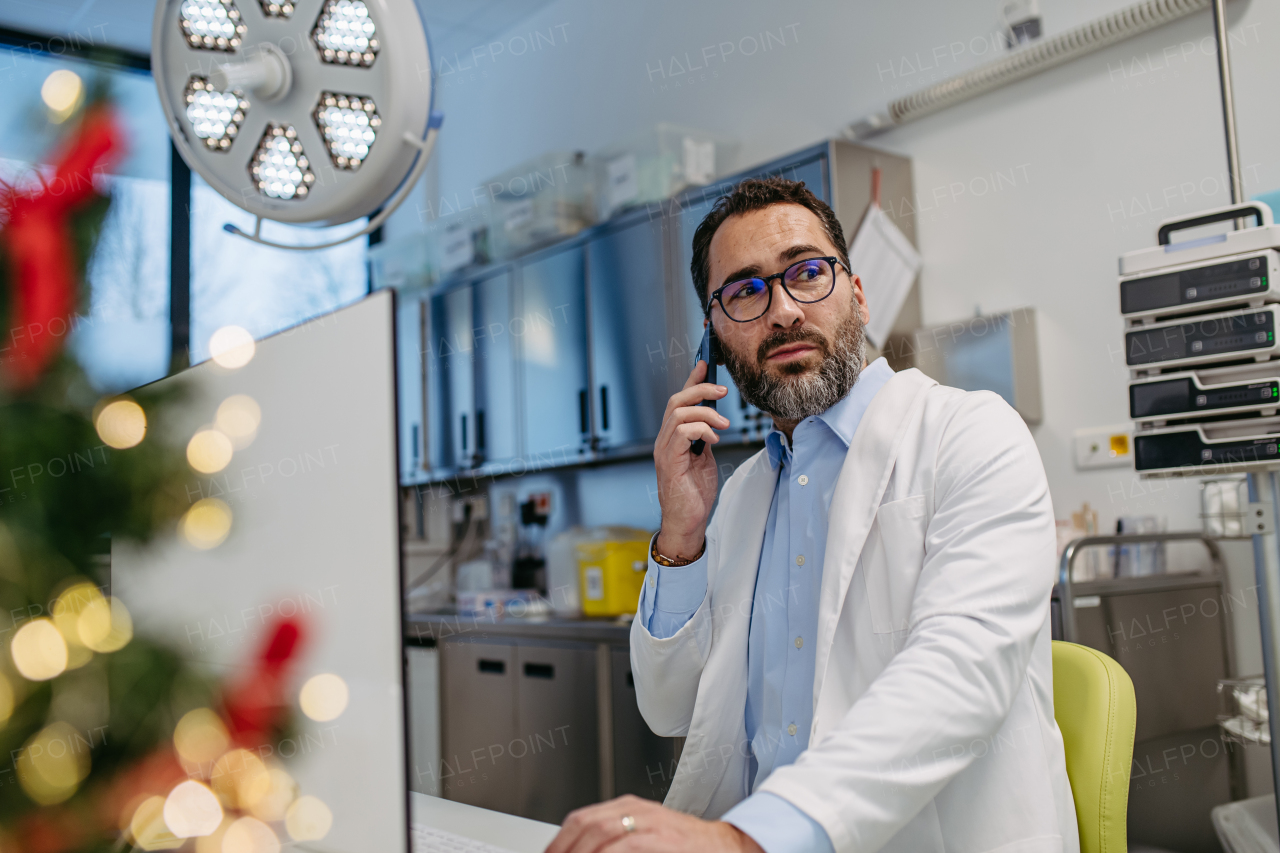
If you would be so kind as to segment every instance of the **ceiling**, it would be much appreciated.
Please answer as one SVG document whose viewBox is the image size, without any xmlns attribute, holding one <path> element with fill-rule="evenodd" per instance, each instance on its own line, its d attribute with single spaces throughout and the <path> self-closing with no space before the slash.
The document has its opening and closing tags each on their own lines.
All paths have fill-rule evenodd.
<svg viewBox="0 0 1280 853">
<path fill-rule="evenodd" d="M 0 4 L 0 26 L 51 36 L 76 37 L 81 44 L 113 47 L 149 55 L 154 0 L 3 0 Z M 548 4 L 552 0 L 415 0 L 428 24 L 435 56 L 446 57 L 464 53 L 514 27 Z"/>
</svg>

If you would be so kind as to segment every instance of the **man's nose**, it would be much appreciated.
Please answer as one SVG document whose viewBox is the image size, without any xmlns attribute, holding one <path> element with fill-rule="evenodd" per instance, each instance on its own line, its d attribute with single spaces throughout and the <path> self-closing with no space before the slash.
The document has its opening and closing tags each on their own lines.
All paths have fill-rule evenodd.
<svg viewBox="0 0 1280 853">
<path fill-rule="evenodd" d="M 804 323 L 805 317 L 803 306 L 794 300 L 779 281 L 773 285 L 774 290 L 770 307 L 766 317 L 768 324 L 771 328 L 786 328 Z"/>
</svg>

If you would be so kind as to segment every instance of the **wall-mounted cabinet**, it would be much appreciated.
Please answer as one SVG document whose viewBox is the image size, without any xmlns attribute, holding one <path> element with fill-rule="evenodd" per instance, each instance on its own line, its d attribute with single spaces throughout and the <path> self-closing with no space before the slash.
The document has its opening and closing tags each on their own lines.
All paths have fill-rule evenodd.
<svg viewBox="0 0 1280 853">
<path fill-rule="evenodd" d="M 514 460 L 520 453 L 520 425 L 518 419 L 518 393 L 516 375 L 518 360 L 518 340 L 513 332 L 515 312 L 513 274 L 509 268 L 477 280 L 472 284 L 475 398 L 473 458 L 482 464 Z"/>
<path fill-rule="evenodd" d="M 582 244 L 576 241 L 529 257 L 518 265 L 518 312 L 511 321 L 518 331 L 520 414 L 523 458 L 531 465 L 541 467 L 574 462 L 586 457 L 590 442 L 590 410 L 584 251 Z"/>
<path fill-rule="evenodd" d="M 703 310 L 694 291 L 689 268 L 693 232 L 719 196 L 745 177 L 778 175 L 803 182 L 834 208 L 849 238 L 870 201 L 871 167 L 880 167 L 885 211 L 915 241 L 910 160 L 836 140 L 812 147 L 656 205 L 625 212 L 566 241 L 494 267 L 467 270 L 423 297 L 401 299 L 400 352 L 402 472 L 405 484 L 445 479 L 464 471 L 494 474 L 640 455 L 651 451 L 669 395 L 683 386 L 702 336 Z M 724 370 L 719 381 L 732 387 L 721 409 L 733 424 L 721 440 L 730 442 L 759 441 L 772 426 L 767 416 L 745 403 Z M 918 299 L 912 292 L 894 329 L 919 326 Z"/>
<path fill-rule="evenodd" d="M 598 452 L 622 452 L 650 447 L 659 432 L 668 396 L 668 366 L 663 358 L 667 334 L 667 312 L 664 267 L 663 219 L 649 216 L 642 210 L 602 229 L 586 244 L 589 289 L 593 432 Z"/>
</svg>

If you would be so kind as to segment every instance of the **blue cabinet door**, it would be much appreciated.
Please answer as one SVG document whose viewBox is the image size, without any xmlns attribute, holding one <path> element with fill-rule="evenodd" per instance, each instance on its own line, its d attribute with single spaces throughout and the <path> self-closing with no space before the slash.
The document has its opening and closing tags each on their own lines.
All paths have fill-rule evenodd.
<svg viewBox="0 0 1280 853">
<path fill-rule="evenodd" d="M 432 332 L 428 356 L 429 374 L 434 383 L 428 402 L 435 405 L 437 414 L 432 420 L 438 427 L 442 465 L 448 468 L 463 469 L 472 467 L 475 450 L 475 395 L 473 317 L 473 289 L 469 282 L 432 297 Z"/>
<path fill-rule="evenodd" d="M 510 322 L 517 352 L 524 464 L 532 468 L 577 462 L 589 451 L 591 398 L 588 380 L 584 253 L 581 245 L 576 243 L 533 256 L 518 266 L 517 309 Z"/>
<path fill-rule="evenodd" d="M 594 384 L 592 413 L 597 447 L 603 450 L 635 449 L 651 444 L 658 434 L 668 397 L 668 360 L 663 357 L 666 340 L 666 310 L 662 220 L 641 212 L 597 233 L 587 244 L 587 267 L 590 290 L 591 346 Z"/>
<path fill-rule="evenodd" d="M 474 322 L 472 332 L 475 348 L 475 442 L 476 456 L 486 470 L 500 470 L 519 455 L 518 435 L 519 431 L 515 373 L 516 367 L 515 339 L 511 327 L 514 316 L 511 272 L 505 269 L 497 274 L 478 280 L 472 285 Z"/>
<path fill-rule="evenodd" d="M 423 371 L 423 324 L 425 309 L 422 297 L 397 292 L 396 309 L 397 390 L 398 397 L 400 481 L 406 485 L 420 482 L 425 478 L 430 461 L 426 454 L 424 404 L 425 379 Z"/>
<path fill-rule="evenodd" d="M 667 346 L 673 372 L 682 373 L 678 387 L 683 383 L 696 360 L 697 350 L 703 335 L 704 310 L 694 288 L 690 268 L 693 233 L 713 206 L 716 198 L 713 193 L 700 190 L 682 197 L 669 207 L 670 226 L 679 228 L 676 252 L 676 266 L 681 277 L 678 289 L 684 301 L 683 310 L 684 328 L 672 337 Z M 730 420 L 732 426 L 721 435 L 723 440 L 751 440 L 763 438 L 772 428 L 771 418 L 745 401 L 725 368 L 721 366 L 718 372 L 718 382 L 730 390 L 718 406 L 718 411 Z M 727 193 L 734 182 L 750 177 L 779 176 L 792 180 L 804 181 L 807 187 L 825 201 L 831 201 L 825 155 L 807 159 L 776 163 L 721 184 Z"/>
</svg>

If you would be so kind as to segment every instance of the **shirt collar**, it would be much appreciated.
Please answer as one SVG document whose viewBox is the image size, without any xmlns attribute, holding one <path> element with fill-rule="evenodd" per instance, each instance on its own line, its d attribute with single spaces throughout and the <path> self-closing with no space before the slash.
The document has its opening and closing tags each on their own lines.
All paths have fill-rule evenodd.
<svg viewBox="0 0 1280 853">
<path fill-rule="evenodd" d="M 853 387 L 843 398 L 816 417 L 823 423 L 840 439 L 847 450 L 860 422 L 875 395 L 895 373 L 882 356 L 869 364 L 860 374 Z M 767 459 L 775 471 L 783 461 L 789 459 L 790 454 L 785 435 L 779 430 L 773 429 L 766 438 Z"/>
</svg>

